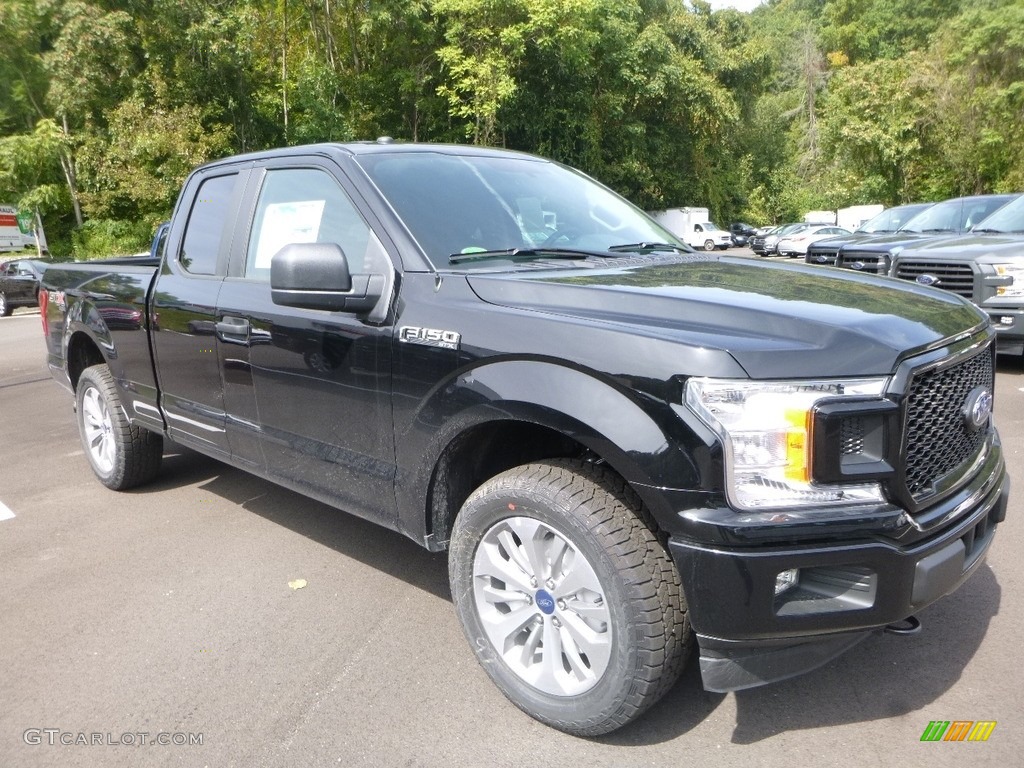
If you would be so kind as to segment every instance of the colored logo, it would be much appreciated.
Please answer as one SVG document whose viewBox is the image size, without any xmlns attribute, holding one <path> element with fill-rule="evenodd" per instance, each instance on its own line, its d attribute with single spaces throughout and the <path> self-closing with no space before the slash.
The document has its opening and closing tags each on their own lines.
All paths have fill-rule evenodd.
<svg viewBox="0 0 1024 768">
<path fill-rule="evenodd" d="M 919 741 L 988 741 L 998 721 L 930 721 Z"/>
<path fill-rule="evenodd" d="M 549 615 L 553 613 L 555 609 L 555 600 L 549 593 L 544 590 L 539 590 L 536 594 L 535 598 L 537 606 L 544 613 Z"/>
<path fill-rule="evenodd" d="M 922 285 L 929 286 L 934 286 L 940 284 L 940 279 L 934 275 L 926 274 L 922 274 L 915 278 L 916 282 Z"/>
</svg>

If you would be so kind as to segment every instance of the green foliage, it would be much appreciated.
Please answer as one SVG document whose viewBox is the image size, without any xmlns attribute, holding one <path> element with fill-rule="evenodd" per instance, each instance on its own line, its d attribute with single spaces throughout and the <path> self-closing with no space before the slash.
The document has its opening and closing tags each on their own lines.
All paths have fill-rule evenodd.
<svg viewBox="0 0 1024 768">
<path fill-rule="evenodd" d="M 109 114 L 109 130 L 103 133 L 91 136 L 78 153 L 79 179 L 81 185 L 83 206 L 87 214 L 102 219 L 137 219 L 150 228 L 169 217 L 182 183 L 194 167 L 230 152 L 230 128 L 220 125 L 204 128 L 201 110 L 195 106 L 168 109 L 148 107 L 139 97 L 133 97 L 123 102 Z"/>
<path fill-rule="evenodd" d="M 870 63 L 842 68 L 831 80 L 823 117 L 825 140 L 829 158 L 836 162 L 834 167 L 852 170 L 862 193 L 856 196 L 892 205 L 916 197 L 920 191 L 914 188 L 914 180 L 925 172 L 926 148 L 923 143 L 924 125 L 930 103 L 929 94 L 914 75 L 918 63 L 915 56 L 898 59 L 880 59 Z"/>
<path fill-rule="evenodd" d="M 667 0 L 224 0 L 7 0 L 0 5 L 0 201 L 39 207 L 53 248 L 95 256 L 143 248 L 153 224 L 169 214 L 182 180 L 192 167 L 216 156 L 289 144 L 367 139 L 386 134 L 404 140 L 474 142 L 534 151 L 581 168 L 648 209 L 701 204 L 722 224 L 741 218 L 761 223 L 798 219 L 805 210 L 868 202 L 896 203 L 973 192 L 1024 190 L 1024 4 L 1010 0 L 770 0 L 750 14 L 712 10 L 706 2 Z"/>
<path fill-rule="evenodd" d="M 87 260 L 105 258 L 117 255 L 128 255 L 148 250 L 150 239 L 152 235 L 152 228 L 144 222 L 125 221 L 101 219 L 90 219 L 72 233 L 73 257 L 78 260 Z"/>
</svg>

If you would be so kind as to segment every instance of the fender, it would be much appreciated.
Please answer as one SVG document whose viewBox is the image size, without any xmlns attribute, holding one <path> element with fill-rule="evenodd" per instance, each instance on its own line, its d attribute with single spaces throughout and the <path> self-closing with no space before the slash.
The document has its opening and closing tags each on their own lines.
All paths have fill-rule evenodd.
<svg viewBox="0 0 1024 768">
<path fill-rule="evenodd" d="M 118 307 L 105 307 L 87 294 L 69 294 L 66 299 L 67 310 L 63 320 L 60 343 L 63 371 L 67 386 L 74 388 L 78 381 L 71 368 L 79 361 L 70 352 L 77 343 L 87 343 L 96 350 L 109 367 L 129 421 L 162 432 L 164 428 L 162 417 L 156 407 L 156 391 L 155 382 L 129 378 L 129 373 L 135 376 L 152 371 L 152 365 L 139 365 L 140 361 L 149 359 L 148 336 L 143 311 Z M 121 354 L 124 346 L 131 347 L 126 367 Z M 104 314 L 104 309 L 113 313 L 113 327 Z M 88 365 L 101 361 L 93 359 Z"/>
<path fill-rule="evenodd" d="M 665 507 L 664 495 L 649 491 L 653 488 L 700 488 L 698 464 L 694 460 L 695 452 L 708 447 L 691 432 L 668 404 L 635 392 L 604 376 L 567 365 L 562 359 L 518 359 L 492 362 L 465 369 L 435 387 L 424 400 L 413 421 L 395 443 L 399 471 L 396 489 L 403 529 L 414 535 L 424 526 L 423 507 L 441 455 L 458 436 L 477 426 L 502 421 L 523 422 L 550 428 L 585 447 L 604 460 L 634 487 L 658 518 L 674 513 Z"/>
<path fill-rule="evenodd" d="M 77 383 L 72 376 L 70 369 L 72 362 L 69 352 L 73 340 L 76 334 L 84 334 L 99 351 L 119 386 L 123 376 L 123 367 L 120 363 L 111 332 L 94 303 L 84 296 L 77 296 L 75 301 L 69 302 L 64 319 L 61 340 L 61 351 L 65 375 L 73 387 Z"/>
</svg>

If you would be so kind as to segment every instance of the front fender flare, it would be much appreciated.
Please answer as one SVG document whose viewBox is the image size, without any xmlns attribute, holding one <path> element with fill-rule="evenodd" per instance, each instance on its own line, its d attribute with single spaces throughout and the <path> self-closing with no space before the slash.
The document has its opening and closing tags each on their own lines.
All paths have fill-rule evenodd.
<svg viewBox="0 0 1024 768">
<path fill-rule="evenodd" d="M 439 459 L 451 443 L 471 428 L 496 421 L 520 421 L 547 427 L 579 443 L 604 460 L 635 488 L 656 517 L 673 514 L 656 488 L 698 488 L 700 472 L 685 444 L 696 439 L 667 403 L 639 393 L 607 377 L 567 365 L 562 361 L 517 359 L 492 362 L 466 369 L 434 388 L 418 410 L 409 431 L 417 435 L 397 436 L 398 466 L 412 471 L 413 477 L 406 476 L 413 498 L 426 499 Z"/>
</svg>

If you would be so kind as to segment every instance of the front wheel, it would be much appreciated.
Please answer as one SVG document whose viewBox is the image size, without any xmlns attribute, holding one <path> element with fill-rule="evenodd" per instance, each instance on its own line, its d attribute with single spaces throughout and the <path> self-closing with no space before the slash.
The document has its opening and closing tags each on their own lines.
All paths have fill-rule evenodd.
<svg viewBox="0 0 1024 768">
<path fill-rule="evenodd" d="M 10 316 L 13 311 L 8 302 L 4 293 L 0 292 L 0 317 L 5 317 Z"/>
<path fill-rule="evenodd" d="M 163 442 L 159 434 L 130 424 L 125 414 L 112 376 L 106 364 L 87 367 L 80 376 L 76 392 L 79 429 L 85 453 L 95 474 L 104 485 L 114 490 L 125 490 L 147 482 L 157 474 L 162 460 Z"/>
<path fill-rule="evenodd" d="M 672 687 L 685 662 L 692 639 L 678 573 L 664 545 L 639 516 L 640 502 L 624 482 L 611 472 L 583 462 L 551 461 L 517 467 L 490 480 L 471 495 L 458 515 L 451 538 L 449 568 L 453 600 L 464 631 L 481 665 L 504 694 L 518 707 L 536 719 L 568 733 L 594 737 L 630 723 Z"/>
<path fill-rule="evenodd" d="M 704 251 L 711 251 L 715 250 L 715 244 L 713 240 L 709 239 L 704 242 L 703 247 Z"/>
</svg>

